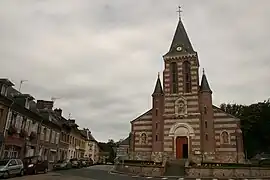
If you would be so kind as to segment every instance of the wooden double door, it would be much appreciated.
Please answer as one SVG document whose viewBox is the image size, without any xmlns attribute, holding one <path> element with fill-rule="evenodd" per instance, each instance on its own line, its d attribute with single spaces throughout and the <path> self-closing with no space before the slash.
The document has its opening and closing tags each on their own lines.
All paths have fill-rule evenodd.
<svg viewBox="0 0 270 180">
<path fill-rule="evenodd" d="M 179 159 L 184 159 L 188 158 L 188 138 L 184 136 L 182 137 L 183 136 L 178 136 L 176 139 L 176 158 Z"/>
</svg>

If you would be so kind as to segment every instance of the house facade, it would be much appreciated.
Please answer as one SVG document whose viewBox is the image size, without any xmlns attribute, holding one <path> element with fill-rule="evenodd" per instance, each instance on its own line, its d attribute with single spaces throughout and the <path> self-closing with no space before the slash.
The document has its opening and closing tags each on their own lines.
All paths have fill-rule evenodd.
<svg viewBox="0 0 270 180">
<path fill-rule="evenodd" d="M 160 76 L 158 76 L 152 97 L 152 108 L 148 110 L 131 122 L 131 133 L 132 133 L 130 158 L 159 161 L 181 159 L 189 159 L 195 162 L 207 161 L 222 162 L 240 162 L 244 160 L 242 131 L 240 125 L 240 120 L 233 116 L 224 112 L 219 108 L 213 105 L 212 100 L 212 92 L 204 71 L 203 72 L 201 82 L 199 78 L 199 60 L 197 52 L 194 50 L 184 27 L 182 20 L 180 18 L 169 50 L 163 57 L 164 62 L 163 81 L 161 84 Z"/>
<path fill-rule="evenodd" d="M 130 144 L 130 136 L 128 137 L 119 143 L 119 144 L 116 150 L 116 157 L 127 159 L 129 158 L 129 156 L 130 148 L 129 150 Z"/>
<path fill-rule="evenodd" d="M 76 124 L 74 119 L 70 119 L 68 120 L 68 124 L 71 128 L 71 129 L 69 137 L 69 142 L 68 155 L 68 159 L 77 158 L 77 159 L 82 158 L 84 158 L 86 145 L 86 136 L 82 134 L 80 130 L 78 129 L 78 125 Z"/>
<path fill-rule="evenodd" d="M 92 159 L 94 164 L 96 164 L 98 162 L 99 158 L 99 148 L 98 143 L 93 136 L 90 130 L 88 129 L 84 129 L 82 130 L 86 136 L 85 151 L 84 157 L 86 158 L 90 158 Z"/>
<path fill-rule="evenodd" d="M 97 147 L 97 143 L 91 134 L 89 136 L 89 143 L 86 143 L 87 141 L 87 134 L 82 133 L 82 131 L 78 129 L 78 126 L 75 122 L 75 120 L 65 119 L 62 115 L 62 110 L 58 108 L 53 110 L 54 101 L 39 100 L 35 101 L 31 95 L 22 93 L 13 88 L 14 84 L 7 79 L 0 79 L 0 158 L 22 158 L 35 155 L 40 155 L 44 159 L 50 162 L 54 162 L 61 160 L 75 158 L 83 158 L 86 153 L 86 146 L 89 144 L 89 152 L 91 151 L 90 155 L 93 160 L 97 162 L 98 160 L 99 149 Z"/>
<path fill-rule="evenodd" d="M 37 152 L 37 135 L 38 127 L 42 119 L 43 118 L 31 110 L 31 103 L 34 98 L 28 94 L 22 94 L 13 88 L 14 84 L 7 79 L 1 79 L 0 82 L 1 92 L 0 99 L 0 103 L 3 110 L 1 110 L 1 131 L 2 135 L 1 158 L 21 158 L 33 155 Z"/>
</svg>

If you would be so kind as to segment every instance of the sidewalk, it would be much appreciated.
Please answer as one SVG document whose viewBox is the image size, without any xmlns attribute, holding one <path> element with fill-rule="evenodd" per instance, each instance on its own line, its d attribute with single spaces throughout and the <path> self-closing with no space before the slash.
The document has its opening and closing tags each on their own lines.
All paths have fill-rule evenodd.
<svg viewBox="0 0 270 180">
<path fill-rule="evenodd" d="M 143 177 L 147 179 L 160 179 L 164 180 L 169 179 L 186 180 L 270 180 L 270 177 L 235 177 L 227 178 L 229 177 L 224 178 L 220 177 L 221 178 L 213 177 L 203 177 L 205 178 L 197 177 L 198 178 L 192 177 L 174 176 L 148 176 L 129 173 L 127 173 L 116 171 L 112 169 L 112 170 L 109 171 L 110 174 L 116 174 L 129 176 L 136 177 Z"/>
</svg>

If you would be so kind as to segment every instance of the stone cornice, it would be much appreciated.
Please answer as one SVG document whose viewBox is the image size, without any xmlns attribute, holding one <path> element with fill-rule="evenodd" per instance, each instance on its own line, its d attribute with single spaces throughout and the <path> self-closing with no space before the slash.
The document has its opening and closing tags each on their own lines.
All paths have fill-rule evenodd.
<svg viewBox="0 0 270 180">
<path fill-rule="evenodd" d="M 180 55 L 182 54 L 178 55 L 180 54 L 176 55 L 164 55 L 163 58 L 166 62 L 167 61 L 173 60 L 171 61 L 175 60 L 184 59 L 197 58 L 197 56 L 198 58 L 197 53 L 192 53 L 194 54 L 186 54 Z"/>
</svg>

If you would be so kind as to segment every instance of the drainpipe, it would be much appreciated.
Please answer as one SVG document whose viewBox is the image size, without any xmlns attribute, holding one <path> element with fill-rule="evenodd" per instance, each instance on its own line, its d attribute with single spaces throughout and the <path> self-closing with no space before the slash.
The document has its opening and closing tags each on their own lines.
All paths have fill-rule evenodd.
<svg viewBox="0 0 270 180">
<path fill-rule="evenodd" d="M 38 152 L 40 153 L 40 148 L 41 150 L 40 145 L 40 136 L 41 132 L 42 124 L 44 120 L 42 117 L 41 123 L 40 121 L 39 126 L 37 132 L 38 136 L 36 137 L 38 138 L 37 141 Z M 44 138 L 45 138 L 45 137 L 44 136 Z M 41 156 L 42 156 L 42 155 L 41 154 Z"/>
<path fill-rule="evenodd" d="M 238 135 L 236 135 L 236 151 L 237 155 L 236 153 L 237 163 L 239 163 L 239 155 L 238 142 Z"/>
</svg>

